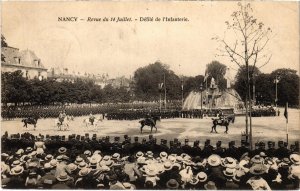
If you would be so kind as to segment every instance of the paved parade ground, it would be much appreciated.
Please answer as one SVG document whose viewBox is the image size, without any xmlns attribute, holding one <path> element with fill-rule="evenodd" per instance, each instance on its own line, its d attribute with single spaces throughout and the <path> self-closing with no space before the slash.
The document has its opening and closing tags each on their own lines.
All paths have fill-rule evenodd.
<svg viewBox="0 0 300 191">
<path fill-rule="evenodd" d="M 140 128 L 139 120 L 126 121 L 112 120 L 104 120 L 95 127 L 89 126 L 87 128 L 83 122 L 87 117 L 76 117 L 73 121 L 69 121 L 70 129 L 66 131 L 58 131 L 57 127 L 55 127 L 55 119 L 51 118 L 38 120 L 36 131 L 33 130 L 33 126 L 29 125 L 28 129 L 24 128 L 20 118 L 12 121 L 2 121 L 1 126 L 1 130 L 2 136 L 6 130 L 10 134 L 29 132 L 35 135 L 41 134 L 58 135 L 64 135 L 77 134 L 84 135 L 85 133 L 96 134 L 98 138 L 105 136 L 119 136 L 122 138 L 124 134 L 131 136 L 148 137 L 150 133 L 150 128 L 146 126 L 143 131 L 143 134 L 140 133 Z M 200 145 L 202 145 L 206 139 L 210 139 L 213 145 L 219 140 L 223 141 L 225 144 L 232 140 L 235 140 L 237 145 L 240 145 L 241 134 L 245 129 L 245 116 L 237 116 L 234 124 L 230 124 L 228 134 L 224 133 L 226 127 L 217 127 L 218 134 L 210 133 L 212 124 L 211 118 L 197 119 L 187 119 L 183 118 L 171 119 L 163 119 L 157 122 L 158 131 L 155 134 L 155 128 L 153 134 L 158 140 L 163 139 L 172 139 L 177 138 L 182 141 L 187 138 L 191 141 L 200 140 Z M 253 136 L 254 142 L 259 141 L 267 141 L 271 140 L 276 141 L 281 140 L 286 141 L 286 121 L 283 115 L 283 109 L 281 109 L 281 115 L 274 117 L 257 117 L 253 118 Z M 300 129 L 299 125 L 300 111 L 295 109 L 289 109 L 289 121 L 288 126 L 290 143 L 300 139 Z"/>
</svg>

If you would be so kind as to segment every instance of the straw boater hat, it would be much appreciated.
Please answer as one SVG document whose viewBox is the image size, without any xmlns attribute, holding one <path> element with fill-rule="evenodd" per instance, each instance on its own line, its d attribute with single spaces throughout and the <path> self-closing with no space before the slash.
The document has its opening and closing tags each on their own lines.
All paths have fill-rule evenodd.
<svg viewBox="0 0 300 191">
<path fill-rule="evenodd" d="M 145 172 L 147 176 L 156 176 L 158 173 L 158 169 L 153 165 L 147 165 L 147 168 L 145 168 Z"/>
<path fill-rule="evenodd" d="M 199 172 L 197 175 L 198 178 L 200 182 L 205 182 L 207 179 L 207 174 L 204 172 Z"/>
<path fill-rule="evenodd" d="M 204 185 L 204 188 L 207 190 L 217 190 L 217 188 L 214 182 L 210 181 L 208 183 Z"/>
<path fill-rule="evenodd" d="M 219 155 L 213 154 L 211 155 L 210 155 L 208 159 L 206 160 L 208 160 L 208 164 L 211 166 L 219 166 L 221 163 L 221 159 Z"/>
<path fill-rule="evenodd" d="M 171 179 L 166 183 L 166 187 L 170 189 L 178 189 L 179 185 L 179 184 L 175 179 Z"/>
<path fill-rule="evenodd" d="M 62 171 L 59 175 L 59 176 L 56 177 L 58 181 L 62 182 L 67 181 L 70 179 L 70 178 L 66 172 Z"/>
<path fill-rule="evenodd" d="M 104 161 L 108 161 L 112 158 L 108 155 L 105 155 L 102 159 Z"/>
<path fill-rule="evenodd" d="M 228 177 L 233 177 L 235 172 L 235 169 L 233 168 L 225 168 L 227 169 L 223 171 L 224 175 Z"/>
<path fill-rule="evenodd" d="M 57 161 L 54 159 L 53 158 L 50 162 L 50 164 L 52 167 L 56 167 L 57 165 Z"/>
<path fill-rule="evenodd" d="M 168 160 L 172 162 L 173 163 L 177 162 L 176 161 L 176 157 L 173 155 L 169 155 L 168 158 Z"/>
<path fill-rule="evenodd" d="M 110 170 L 110 168 L 108 166 L 104 165 L 105 166 L 101 166 L 100 170 L 101 168 L 101 172 L 109 172 Z"/>
<path fill-rule="evenodd" d="M 256 164 L 251 167 L 249 172 L 254 175 L 260 175 L 265 173 L 266 171 L 266 167 L 264 165 L 260 164 Z"/>
<path fill-rule="evenodd" d="M 90 160 L 89 166 L 97 166 L 97 159 L 94 157 L 93 156 Z"/>
<path fill-rule="evenodd" d="M 146 154 L 147 157 L 152 158 L 153 158 L 153 152 L 151 151 L 147 151 Z"/>
<path fill-rule="evenodd" d="M 128 182 L 124 182 L 123 185 L 125 188 L 125 189 L 134 190 L 135 188 L 133 185 Z"/>
<path fill-rule="evenodd" d="M 87 167 L 87 163 L 83 161 L 84 162 L 80 162 L 78 165 L 78 168 L 81 169 Z"/>
<path fill-rule="evenodd" d="M 44 169 L 51 169 L 53 167 L 49 164 L 51 163 L 45 163 L 44 165 Z"/>
<path fill-rule="evenodd" d="M 263 160 L 262 156 L 261 158 L 260 155 L 255 155 L 250 161 L 255 164 L 262 164 Z"/>
<path fill-rule="evenodd" d="M 16 175 L 14 176 L 22 174 L 24 170 L 24 168 L 22 166 L 19 165 L 15 166 L 15 167 L 11 169 L 10 174 L 12 175 Z"/>
<path fill-rule="evenodd" d="M 32 150 L 32 147 L 27 147 L 25 151 L 28 152 L 32 152 L 33 148 Z"/>
<path fill-rule="evenodd" d="M 136 153 L 136 156 L 137 158 L 142 157 L 144 156 L 143 152 L 139 151 Z"/>
<path fill-rule="evenodd" d="M 45 160 L 49 160 L 53 159 L 53 155 L 49 154 L 47 156 L 46 154 Z"/>
<path fill-rule="evenodd" d="M 171 162 L 170 161 L 166 161 L 163 166 L 165 170 L 171 170 L 173 166 Z"/>
<path fill-rule="evenodd" d="M 60 162 L 63 160 L 63 156 L 61 155 L 60 155 L 56 157 L 56 159 L 59 163 Z"/>
<path fill-rule="evenodd" d="M 90 172 L 91 170 L 90 169 L 85 167 L 86 168 L 82 168 L 79 172 L 78 175 L 82 177 L 85 176 L 87 176 Z"/>
<path fill-rule="evenodd" d="M 199 183 L 199 180 L 197 176 L 193 176 L 191 180 L 188 182 L 192 185 L 195 185 Z"/>
<path fill-rule="evenodd" d="M 230 157 L 226 157 L 225 159 L 221 160 L 221 164 L 223 167 L 230 168 L 235 168 L 237 166 L 236 161 L 235 159 L 234 161 L 234 159 Z"/>
<path fill-rule="evenodd" d="M 233 180 L 237 181 L 235 182 L 240 182 L 241 177 L 245 175 L 245 173 L 241 170 L 237 170 L 235 173 L 234 178 L 233 176 Z"/>
<path fill-rule="evenodd" d="M 291 162 L 297 165 L 299 165 L 300 163 L 300 156 L 297 154 L 291 154 L 290 157 Z"/>
<path fill-rule="evenodd" d="M 163 152 L 160 153 L 160 157 L 163 158 L 167 158 L 168 156 L 168 154 L 167 153 L 163 151 Z"/>
<path fill-rule="evenodd" d="M 79 157 L 77 157 L 74 163 L 77 165 L 80 165 L 78 164 L 84 161 L 83 158 Z"/>
<path fill-rule="evenodd" d="M 86 150 L 85 152 L 84 150 L 84 155 L 88 155 L 89 156 L 92 154 L 90 150 Z"/>
<path fill-rule="evenodd" d="M 118 153 L 114 153 L 112 156 L 112 160 L 118 160 L 120 158 L 120 154 Z"/>
<path fill-rule="evenodd" d="M 146 158 L 142 156 L 142 157 L 137 158 L 137 164 L 139 164 L 143 165 L 148 164 L 146 162 Z"/>
<path fill-rule="evenodd" d="M 15 167 L 22 164 L 21 163 L 19 160 L 17 160 L 13 161 L 14 162 L 10 165 L 13 167 Z"/>
<path fill-rule="evenodd" d="M 58 152 L 61 154 L 65 154 L 67 151 L 68 150 L 64 147 L 62 147 L 58 149 Z"/>
<path fill-rule="evenodd" d="M 76 170 L 77 169 L 77 165 L 73 164 L 75 163 L 71 163 L 67 165 L 67 170 L 68 168 L 69 172 L 72 172 Z"/>
</svg>

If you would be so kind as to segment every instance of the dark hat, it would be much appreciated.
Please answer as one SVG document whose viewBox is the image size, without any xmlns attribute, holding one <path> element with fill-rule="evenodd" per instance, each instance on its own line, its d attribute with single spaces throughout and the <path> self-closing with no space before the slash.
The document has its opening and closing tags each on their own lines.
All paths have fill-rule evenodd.
<svg viewBox="0 0 300 191">
<path fill-rule="evenodd" d="M 137 141 L 138 141 L 139 137 L 134 137 L 134 140 Z"/>
<path fill-rule="evenodd" d="M 219 141 L 215 144 L 218 146 L 219 146 L 223 143 L 220 141 Z"/>
<path fill-rule="evenodd" d="M 126 133 L 124 136 L 124 139 L 127 139 L 128 137 L 128 135 Z"/>
<path fill-rule="evenodd" d="M 207 190 L 217 190 L 217 188 L 214 182 L 213 181 L 209 181 L 208 183 L 204 185 L 204 188 Z"/>
<path fill-rule="evenodd" d="M 166 183 L 166 187 L 170 189 L 178 189 L 179 188 L 179 184 L 175 179 L 171 179 Z"/>
</svg>

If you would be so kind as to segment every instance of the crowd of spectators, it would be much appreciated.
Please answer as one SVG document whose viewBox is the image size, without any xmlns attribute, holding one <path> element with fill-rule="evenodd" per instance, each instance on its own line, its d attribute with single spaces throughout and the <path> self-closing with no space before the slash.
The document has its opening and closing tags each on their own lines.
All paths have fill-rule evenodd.
<svg viewBox="0 0 300 191">
<path fill-rule="evenodd" d="M 243 141 L 240 147 L 236 147 L 234 141 L 229 142 L 228 147 L 224 147 L 221 141 L 217 142 L 215 147 L 210 144 L 210 140 L 204 141 L 204 146 L 200 146 L 200 140 L 195 140 L 192 146 L 187 138 L 182 145 L 178 139 L 171 140 L 168 145 L 166 140 L 162 139 L 159 145 L 156 138 L 150 135 L 148 140 L 143 138 L 141 143 L 138 137 L 134 137 L 134 141 L 126 134 L 123 138 L 115 137 L 112 142 L 108 136 L 99 139 L 94 135 L 90 138 L 88 134 L 84 136 L 69 135 L 68 139 L 58 136 L 34 136 L 28 133 L 15 137 L 11 137 L 6 133 L 2 138 L 1 169 L 1 182 L 2 188 L 15 189 L 21 188 L 32 189 L 117 189 L 201 189 L 233 189 L 237 190 L 244 189 L 258 190 L 263 189 L 273 190 L 284 189 L 299 189 L 300 167 L 299 142 L 295 143 L 290 149 L 287 144 L 282 141 L 278 141 L 278 148 L 275 148 L 275 143 L 271 141 L 267 142 L 267 148 L 264 142 L 257 143 L 254 150 L 250 150 L 247 143 Z"/>
</svg>

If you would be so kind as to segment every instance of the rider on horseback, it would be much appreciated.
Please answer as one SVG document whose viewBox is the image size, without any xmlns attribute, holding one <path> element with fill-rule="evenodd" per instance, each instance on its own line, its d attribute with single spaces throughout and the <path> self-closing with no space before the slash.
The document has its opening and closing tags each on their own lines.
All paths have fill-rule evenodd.
<svg viewBox="0 0 300 191">
<path fill-rule="evenodd" d="M 220 121 L 223 123 L 225 121 L 225 117 L 222 110 L 220 109 L 218 112 L 218 116 Z"/>
<path fill-rule="evenodd" d="M 60 111 L 59 118 L 60 125 L 62 125 L 63 122 L 66 116 L 66 115 L 65 111 L 62 111 L 61 113 Z"/>
<path fill-rule="evenodd" d="M 90 113 L 89 120 L 89 121 L 91 124 L 92 125 L 93 125 L 95 118 L 96 117 L 91 114 L 93 113 Z"/>
</svg>

